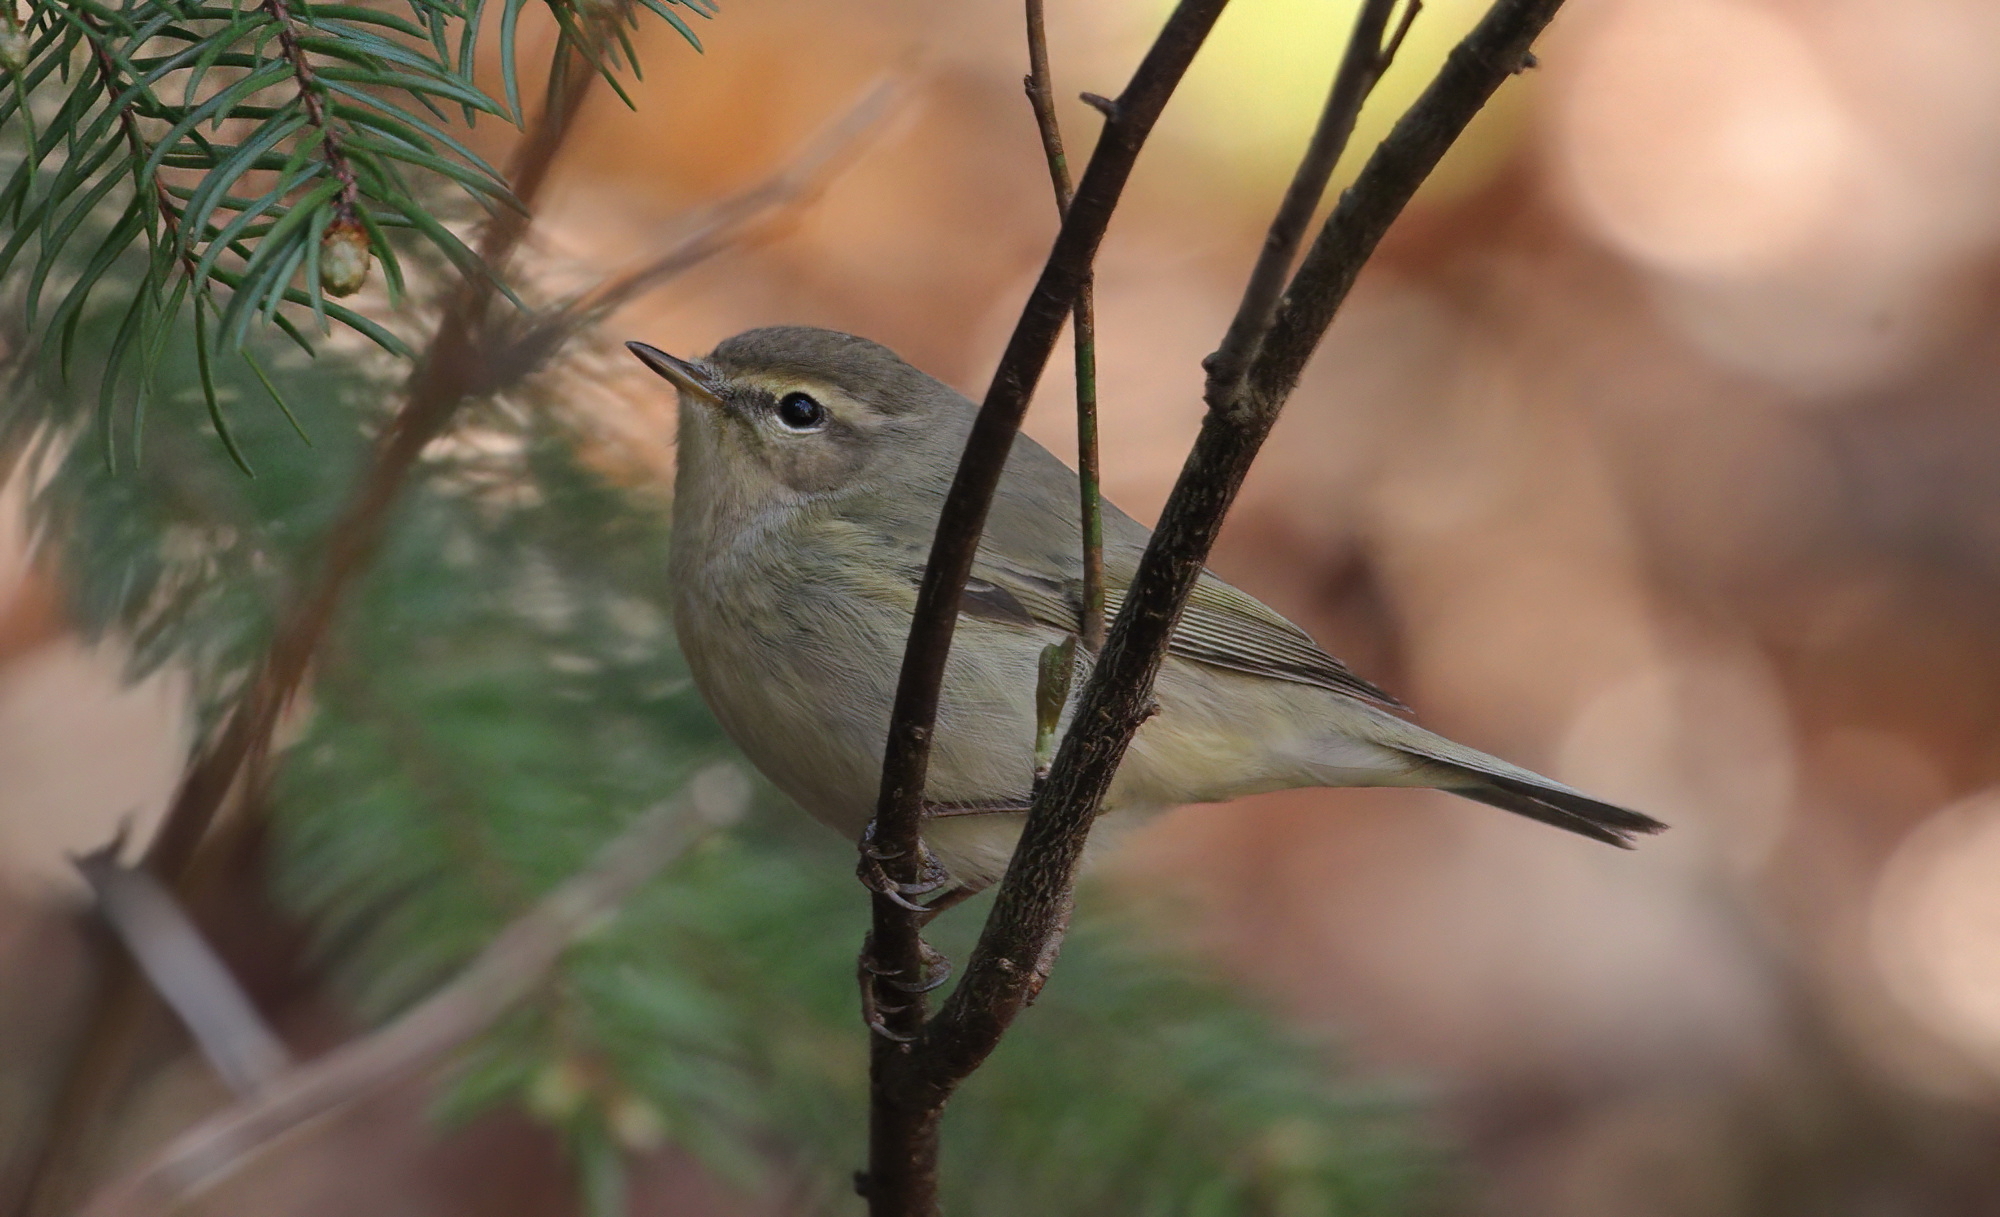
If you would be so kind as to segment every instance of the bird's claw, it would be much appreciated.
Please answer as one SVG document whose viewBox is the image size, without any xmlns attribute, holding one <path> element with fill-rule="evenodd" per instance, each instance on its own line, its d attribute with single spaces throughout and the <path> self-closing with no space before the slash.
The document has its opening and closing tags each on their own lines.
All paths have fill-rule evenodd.
<svg viewBox="0 0 2000 1217">
<path fill-rule="evenodd" d="M 863 885 L 902 908 L 917 913 L 927 912 L 926 906 L 909 898 L 927 894 L 948 886 L 952 881 L 950 874 L 919 840 L 918 844 L 919 880 L 911 883 L 899 882 L 888 874 L 883 862 L 905 856 L 905 850 L 885 851 L 874 843 L 874 828 L 872 822 L 861 839 L 856 874 Z"/>
<path fill-rule="evenodd" d="M 926 944 L 921 945 L 927 981 L 938 964 L 942 964 L 945 975 L 922 987 L 915 987 L 908 982 L 888 980 L 900 970 L 884 968 L 874 957 L 872 939 L 864 942 L 858 961 L 858 978 L 864 1023 L 872 1033 L 898 1044 L 908 1044 L 914 1041 L 916 1035 L 899 1032 L 888 1027 L 886 1016 L 903 1013 L 911 1007 L 907 1004 L 890 1004 L 881 1001 L 877 990 L 878 983 L 886 983 L 896 989 L 916 995 L 940 985 L 949 974 L 949 965 L 940 954 Z"/>
<path fill-rule="evenodd" d="M 918 995 L 930 992 L 944 985 L 951 977 L 953 970 L 950 960 L 924 940 L 918 939 L 918 946 L 921 954 L 922 974 L 918 980 L 912 981 L 886 979 L 887 974 L 871 969 L 875 975 L 885 977 L 884 983 L 901 992 Z"/>
</svg>

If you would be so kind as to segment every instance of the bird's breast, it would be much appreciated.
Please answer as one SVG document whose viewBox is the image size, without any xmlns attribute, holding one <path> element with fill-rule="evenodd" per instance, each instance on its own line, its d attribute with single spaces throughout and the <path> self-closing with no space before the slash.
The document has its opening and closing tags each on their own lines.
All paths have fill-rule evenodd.
<svg viewBox="0 0 2000 1217">
<path fill-rule="evenodd" d="M 695 685 L 728 735 L 767 777 L 818 819 L 850 835 L 858 835 L 871 811 L 895 674 L 884 671 L 894 623 L 852 594 L 809 553 L 796 563 L 735 559 L 687 564 L 676 572 L 676 631 Z"/>
</svg>

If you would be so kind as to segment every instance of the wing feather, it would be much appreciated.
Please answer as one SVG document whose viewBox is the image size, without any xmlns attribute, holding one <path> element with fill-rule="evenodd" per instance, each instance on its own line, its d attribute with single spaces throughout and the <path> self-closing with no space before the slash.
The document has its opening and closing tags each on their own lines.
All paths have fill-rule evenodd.
<svg viewBox="0 0 2000 1217">
<path fill-rule="evenodd" d="M 1408 709 L 1398 699 L 1351 671 L 1345 664 L 1319 647 L 1306 632 L 1238 589 L 1205 572 L 1197 586 L 1169 645 L 1169 653 L 1181 658 L 1254 675 L 1325 688 L 1392 709 Z M 1067 631 L 1077 630 L 1080 613 L 1080 582 L 1029 574 L 982 553 L 978 581 L 982 587 L 1004 591 L 1010 603 L 1044 625 Z M 1107 613 L 1114 617 L 1123 605 L 1125 587 L 1107 587 Z"/>
<path fill-rule="evenodd" d="M 1397 698 L 1361 677 L 1317 645 L 1307 633 L 1255 599 L 1210 574 L 1203 573 L 1169 645 L 1170 653 L 1211 665 L 1267 677 L 1322 687 L 1393 709 L 1408 709 Z M 1107 589 L 1107 612 L 1115 614 L 1123 604 L 1124 589 Z"/>
</svg>

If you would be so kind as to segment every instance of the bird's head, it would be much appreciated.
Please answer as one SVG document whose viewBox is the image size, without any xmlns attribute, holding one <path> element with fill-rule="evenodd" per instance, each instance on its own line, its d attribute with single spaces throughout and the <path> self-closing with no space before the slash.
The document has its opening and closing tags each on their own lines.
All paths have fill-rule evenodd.
<svg viewBox="0 0 2000 1217">
<path fill-rule="evenodd" d="M 680 402 L 679 476 L 683 487 L 757 506 L 817 500 L 855 489 L 947 478 L 971 417 L 971 406 L 961 394 L 912 367 L 884 346 L 845 333 L 809 327 L 772 327 L 748 331 L 726 340 L 703 359 L 680 359 L 638 341 L 626 344 L 636 357 L 678 389 Z"/>
</svg>

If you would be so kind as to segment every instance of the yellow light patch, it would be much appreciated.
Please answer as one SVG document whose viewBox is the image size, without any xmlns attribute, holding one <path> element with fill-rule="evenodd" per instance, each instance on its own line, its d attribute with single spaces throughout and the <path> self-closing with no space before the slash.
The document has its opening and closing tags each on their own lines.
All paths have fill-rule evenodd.
<svg viewBox="0 0 2000 1217">
<path fill-rule="evenodd" d="M 1360 5 L 1358 0 L 1251 0 L 1228 7 L 1190 70 L 1161 127 L 1170 137 L 1222 162 L 1241 184 L 1252 189 L 1282 189 L 1315 125 Z M 1487 7 L 1482 0 L 1426 0 L 1392 66 L 1366 104 L 1335 181 L 1335 190 L 1352 181 L 1367 157 L 1442 65 L 1451 48 L 1472 28 Z M 1524 130 L 1523 88 L 1518 80 L 1505 85 L 1422 189 L 1419 202 L 1439 203 L 1468 193 L 1487 181 L 1503 163 Z M 1154 3 L 1162 19 L 1171 5 Z"/>
</svg>

